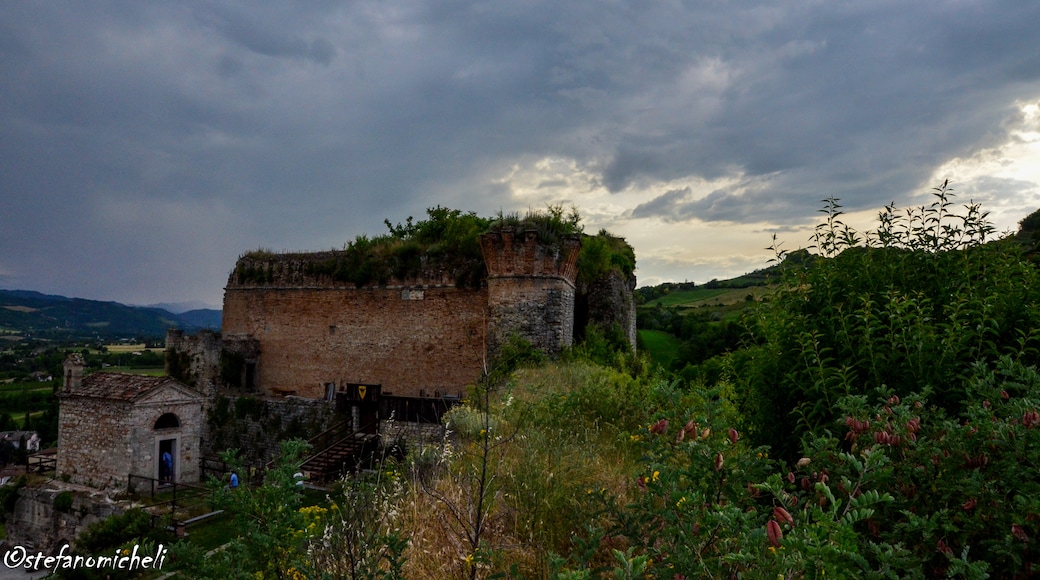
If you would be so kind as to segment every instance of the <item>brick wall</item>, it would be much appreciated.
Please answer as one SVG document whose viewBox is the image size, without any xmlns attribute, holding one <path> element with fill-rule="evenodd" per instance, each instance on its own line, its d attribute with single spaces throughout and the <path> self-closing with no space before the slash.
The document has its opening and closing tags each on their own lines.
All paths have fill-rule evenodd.
<svg viewBox="0 0 1040 580">
<path fill-rule="evenodd" d="M 308 398 L 324 398 L 326 384 L 366 383 L 382 385 L 382 393 L 400 396 L 419 396 L 420 390 L 457 394 L 480 376 L 484 351 L 487 290 L 460 289 L 452 286 L 365 288 L 339 287 L 292 288 L 267 286 L 261 287 L 228 287 L 224 293 L 223 334 L 226 341 L 249 336 L 259 342 L 258 383 L 266 394 L 293 394 Z"/>
<path fill-rule="evenodd" d="M 576 263 L 581 246 L 580 238 L 576 236 L 564 239 L 557 245 L 540 244 L 535 231 L 506 230 L 485 234 L 480 237 L 481 249 L 488 269 L 489 351 L 494 355 L 511 334 L 516 334 L 550 355 L 555 355 L 573 343 L 574 331 Z"/>
</svg>

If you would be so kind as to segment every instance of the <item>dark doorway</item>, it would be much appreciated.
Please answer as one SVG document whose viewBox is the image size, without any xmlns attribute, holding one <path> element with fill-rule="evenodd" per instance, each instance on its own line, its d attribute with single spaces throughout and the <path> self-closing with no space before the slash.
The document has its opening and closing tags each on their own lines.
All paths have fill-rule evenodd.
<svg viewBox="0 0 1040 580">
<path fill-rule="evenodd" d="M 159 478 L 161 483 L 173 483 L 176 479 L 176 439 L 159 440 Z"/>
<path fill-rule="evenodd" d="M 245 389 L 248 391 L 252 391 L 256 389 L 256 362 L 247 362 L 245 366 Z"/>
</svg>

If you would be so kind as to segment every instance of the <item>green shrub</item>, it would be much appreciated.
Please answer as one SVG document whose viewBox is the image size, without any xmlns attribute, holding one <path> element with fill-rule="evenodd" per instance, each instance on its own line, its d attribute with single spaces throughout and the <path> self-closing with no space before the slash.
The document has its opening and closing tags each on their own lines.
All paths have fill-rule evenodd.
<svg viewBox="0 0 1040 580">
<path fill-rule="evenodd" d="M 1007 241 L 985 243 L 992 229 L 978 205 L 967 205 L 961 216 L 950 214 L 952 192 L 946 184 L 936 189 L 934 204 L 904 214 L 890 207 L 880 214 L 880 227 L 862 237 L 841 222 L 838 202 L 828 199 L 825 221 L 817 227 L 813 240 L 822 257 L 803 267 L 790 267 L 771 301 L 759 308 L 745 360 L 748 364 L 742 378 L 747 395 L 743 408 L 750 419 L 751 436 L 789 459 L 796 454 L 802 435 L 835 420 L 837 401 L 848 394 L 876 395 L 889 389 L 900 395 L 927 389 L 932 403 L 958 413 L 974 361 L 995 361 L 1000 355 L 1012 353 L 1033 365 L 1037 362 L 1037 331 L 1040 327 L 1040 286 L 1036 269 L 1022 258 L 1018 245 Z"/>
<path fill-rule="evenodd" d="M 73 496 L 71 492 L 67 491 L 63 491 L 56 496 L 54 500 L 53 506 L 56 511 L 64 513 L 70 513 L 73 503 Z"/>
<path fill-rule="evenodd" d="M 156 539 L 160 538 L 169 540 L 168 535 L 158 530 L 153 530 L 152 521 L 152 516 L 140 508 L 133 508 L 119 515 L 112 516 L 91 525 L 77 538 L 77 547 L 79 551 L 86 553 L 98 553 L 107 552 L 112 548 L 121 546 L 131 541 L 138 541 L 148 538 Z"/>
</svg>

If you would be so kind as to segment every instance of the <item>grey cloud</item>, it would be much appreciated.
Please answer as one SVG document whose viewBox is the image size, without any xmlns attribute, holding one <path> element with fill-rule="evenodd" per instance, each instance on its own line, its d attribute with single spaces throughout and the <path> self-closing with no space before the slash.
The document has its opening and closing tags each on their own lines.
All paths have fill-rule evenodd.
<svg viewBox="0 0 1040 580">
<path fill-rule="evenodd" d="M 381 232 L 383 218 L 401 219 L 450 198 L 468 207 L 510 208 L 509 188 L 489 179 L 519 159 L 566 158 L 598 172 L 599 181 L 621 201 L 630 189 L 686 177 L 742 179 L 741 184 L 697 199 L 679 189 L 636 208 L 631 214 L 678 220 L 800 222 L 813 217 L 820 198 L 837 195 L 853 210 L 910 195 L 940 162 L 1001 141 L 1014 100 L 1040 95 L 1036 3 L 817 3 L 620 2 L 614 4 L 504 1 L 255 3 L 232 0 L 175 3 L 110 1 L 87 4 L 7 3 L 0 5 L 0 147 L 0 240 L 5 273 L 48 282 L 42 290 L 75 293 L 83 275 L 66 255 L 89 263 L 93 255 L 134 245 L 130 234 L 107 220 L 83 220 L 99 199 L 226 206 L 236 219 L 234 231 L 209 233 L 220 251 L 189 257 L 210 272 L 230 268 L 227 256 L 255 247 L 315 249 L 338 245 L 357 234 Z M 197 237 L 198 217 L 189 212 L 164 218 L 163 235 Z M 112 299 L 126 287 L 113 270 Z M 25 240 L 39 240 L 53 250 L 38 252 Z M 163 256 L 144 252 L 138 258 L 158 263 Z"/>
</svg>

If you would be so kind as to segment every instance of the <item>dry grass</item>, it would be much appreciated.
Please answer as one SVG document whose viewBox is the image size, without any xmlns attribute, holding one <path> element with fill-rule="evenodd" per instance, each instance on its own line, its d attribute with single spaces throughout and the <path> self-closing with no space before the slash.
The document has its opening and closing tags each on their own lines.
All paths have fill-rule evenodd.
<svg viewBox="0 0 1040 580">
<path fill-rule="evenodd" d="M 557 404 L 563 396 L 610 392 L 619 376 L 599 367 L 579 364 L 550 366 L 520 371 L 507 389 L 493 394 L 491 411 L 503 428 L 488 459 L 487 525 L 481 537 L 481 550 L 475 557 L 461 518 L 469 527 L 475 516 L 479 440 L 473 432 L 455 441 L 451 459 L 430 478 L 425 488 L 416 480 L 400 505 L 397 528 L 412 541 L 406 554 L 408 578 L 469 578 L 470 566 L 476 566 L 478 579 L 513 569 L 532 579 L 548 577 L 548 552 L 570 553 L 574 534 L 584 534 L 589 525 L 596 525 L 597 498 L 601 492 L 625 502 L 632 492 L 632 474 L 638 470 L 638 455 L 627 442 L 629 437 L 614 425 L 613 417 L 601 417 L 592 421 L 568 414 L 577 412 L 575 405 Z M 628 396 L 627 388 L 621 388 L 617 396 Z"/>
</svg>

